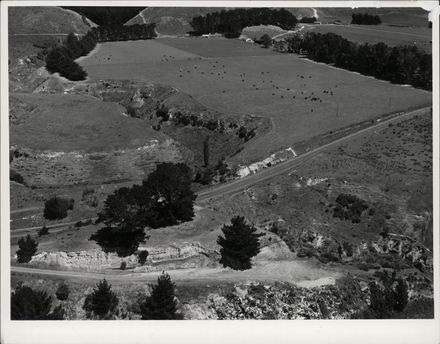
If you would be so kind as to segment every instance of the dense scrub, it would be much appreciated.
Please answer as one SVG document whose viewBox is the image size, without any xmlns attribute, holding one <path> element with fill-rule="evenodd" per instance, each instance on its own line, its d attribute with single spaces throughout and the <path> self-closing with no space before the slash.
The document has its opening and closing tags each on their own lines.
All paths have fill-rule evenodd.
<svg viewBox="0 0 440 344">
<path fill-rule="evenodd" d="M 291 13 L 285 9 L 253 8 L 249 9 L 239 8 L 241 9 L 223 10 L 219 12 L 210 13 L 204 16 L 194 17 L 190 23 L 193 29 L 192 34 L 197 35 L 218 33 L 222 33 L 226 38 L 235 38 L 240 36 L 242 29 L 249 26 L 262 25 L 275 25 L 287 30 L 293 29 L 298 22 L 296 17 Z"/>
<path fill-rule="evenodd" d="M 432 86 L 432 56 L 422 51 L 415 46 L 404 46 L 390 47 L 383 43 L 371 45 L 367 43 L 362 45 L 351 42 L 341 36 L 331 33 L 322 34 L 310 32 L 302 36 L 296 35 L 287 39 L 288 46 L 287 51 L 293 53 L 305 55 L 312 60 L 330 64 L 366 75 L 374 76 L 376 78 L 400 84 L 409 84 L 413 86 L 427 90 L 431 90 Z"/>
<path fill-rule="evenodd" d="M 371 15 L 367 13 L 353 13 L 352 15 L 352 19 L 351 24 L 366 25 L 378 25 L 382 23 L 381 18 L 377 15 Z"/>
</svg>

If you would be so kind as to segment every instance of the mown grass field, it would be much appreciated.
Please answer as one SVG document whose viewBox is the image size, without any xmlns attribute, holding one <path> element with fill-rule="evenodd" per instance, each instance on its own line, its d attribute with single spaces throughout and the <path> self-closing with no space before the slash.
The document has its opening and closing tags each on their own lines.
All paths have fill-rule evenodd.
<svg viewBox="0 0 440 344">
<path fill-rule="evenodd" d="M 163 39 L 149 42 L 150 47 L 156 50 L 155 54 L 165 54 L 165 45 L 183 49 L 190 54 L 205 54 L 198 60 L 188 59 L 161 61 L 134 64 L 124 62 L 124 53 L 128 61 L 134 50 L 128 49 L 117 49 L 118 43 L 113 44 L 114 49 L 118 51 L 118 59 L 112 59 L 106 65 L 92 64 L 86 59 L 81 61 L 92 79 L 138 79 L 171 85 L 189 94 L 208 107 L 228 114 L 246 114 L 271 118 L 273 127 L 270 133 L 252 140 L 241 153 L 234 158 L 237 163 L 246 163 L 259 160 L 274 152 L 329 131 L 383 115 L 389 112 L 430 104 L 432 96 L 430 92 L 392 84 L 303 59 L 291 54 L 282 54 L 247 43 L 236 40 L 197 38 L 190 39 Z M 105 59 L 107 55 L 101 55 L 99 50 L 94 56 Z"/>
<path fill-rule="evenodd" d="M 430 52 L 432 48 L 431 40 L 432 42 L 432 30 L 427 27 L 397 27 L 381 25 L 376 26 L 354 25 L 338 25 L 324 24 L 322 25 L 306 25 L 304 30 L 312 32 L 323 33 L 331 32 L 339 35 L 351 41 L 363 44 L 365 43 L 374 44 L 382 42 L 390 46 L 407 45 L 414 45 L 421 49 Z"/>
</svg>

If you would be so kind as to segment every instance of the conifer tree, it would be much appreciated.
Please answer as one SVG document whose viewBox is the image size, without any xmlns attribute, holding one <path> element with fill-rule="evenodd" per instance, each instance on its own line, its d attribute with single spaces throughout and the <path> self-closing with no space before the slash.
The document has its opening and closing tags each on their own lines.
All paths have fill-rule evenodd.
<svg viewBox="0 0 440 344">
<path fill-rule="evenodd" d="M 25 237 L 23 237 L 19 239 L 18 244 L 19 248 L 16 252 L 17 256 L 17 262 L 20 263 L 27 263 L 32 259 L 33 255 L 37 252 L 38 242 L 31 238 L 29 234 Z"/>
<path fill-rule="evenodd" d="M 144 320 L 173 320 L 178 319 L 181 317 L 176 313 L 177 305 L 175 294 L 175 285 L 168 274 L 163 272 L 158 278 L 157 285 L 153 286 L 151 295 L 140 306 L 142 318 Z"/>
<path fill-rule="evenodd" d="M 92 293 L 87 296 L 84 302 L 83 308 L 86 312 L 88 318 L 98 317 L 98 319 L 105 320 L 110 319 L 114 315 L 117 308 L 119 302 L 118 298 L 115 293 L 111 290 L 111 286 L 105 278 L 97 284 Z"/>
<path fill-rule="evenodd" d="M 224 237 L 220 236 L 218 237 L 217 242 L 221 247 L 220 251 L 221 255 L 220 263 L 226 267 L 230 267 L 235 270 L 244 270 L 252 268 L 251 258 L 257 255 L 260 251 L 259 237 L 265 234 L 256 234 L 256 229 L 253 225 L 246 223 L 244 216 L 236 216 L 231 219 L 231 225 L 224 225 L 222 229 Z"/>
</svg>

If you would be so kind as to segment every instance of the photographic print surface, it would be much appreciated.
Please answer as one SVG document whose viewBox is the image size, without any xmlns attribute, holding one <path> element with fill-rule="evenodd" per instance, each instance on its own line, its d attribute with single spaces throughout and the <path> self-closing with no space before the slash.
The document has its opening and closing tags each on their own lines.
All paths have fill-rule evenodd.
<svg viewBox="0 0 440 344">
<path fill-rule="evenodd" d="M 434 315 L 433 282 L 432 26 L 427 11 L 420 8 L 252 8 L 178 7 L 45 7 L 8 7 L 9 97 L 11 320 L 23 320 L 332 319 L 432 319 Z"/>
</svg>

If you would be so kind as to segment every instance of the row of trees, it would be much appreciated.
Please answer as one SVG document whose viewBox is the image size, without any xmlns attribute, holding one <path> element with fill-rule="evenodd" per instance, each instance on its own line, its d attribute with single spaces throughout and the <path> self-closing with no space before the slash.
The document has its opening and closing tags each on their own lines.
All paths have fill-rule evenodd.
<svg viewBox="0 0 440 344">
<path fill-rule="evenodd" d="M 287 30 L 293 29 L 296 25 L 298 21 L 296 17 L 290 12 L 284 9 L 256 8 L 252 8 L 248 9 L 244 8 L 237 8 L 239 9 L 224 10 L 217 12 L 207 14 L 203 16 L 194 17 L 190 23 L 193 29 L 191 34 L 196 35 L 221 33 L 228 38 L 236 38 L 240 36 L 242 29 L 248 26 L 259 25 L 275 25 Z"/>
<path fill-rule="evenodd" d="M 39 290 L 35 290 L 30 287 L 19 284 L 11 294 L 11 320 L 65 320 L 65 313 L 62 305 L 54 306 L 53 298 L 44 291 Z M 150 295 L 144 297 L 138 307 L 142 320 L 167 320 L 182 319 L 181 315 L 177 313 L 177 302 L 175 289 L 175 285 L 168 274 L 163 273 L 158 277 L 157 284 L 152 286 L 152 290 Z M 82 307 L 85 311 L 87 318 L 92 319 L 107 320 L 114 319 L 118 314 L 119 298 L 112 289 L 110 285 L 105 278 L 97 284 L 91 293 L 86 296 Z M 68 299 L 70 292 L 68 287 L 65 283 L 61 283 L 58 287 L 56 294 L 57 299 L 64 302 Z"/>
<path fill-rule="evenodd" d="M 409 84 L 413 86 L 427 90 L 432 90 L 432 56 L 414 46 L 404 46 L 390 47 L 382 42 L 372 45 L 367 43 L 363 44 L 357 44 L 333 33 L 320 34 L 320 33 L 309 32 L 302 36 L 298 35 L 293 36 L 287 39 L 287 51 L 293 53 L 305 55 L 309 58 L 315 61 L 333 64 L 338 67 L 361 73 L 361 74 L 373 76 L 380 79 L 400 84 Z"/>
<path fill-rule="evenodd" d="M 378 25 L 382 23 L 381 18 L 377 15 L 373 15 L 366 13 L 353 13 L 352 15 L 352 19 L 351 24 L 366 25 Z"/>
<path fill-rule="evenodd" d="M 81 56 L 84 56 L 94 49 L 98 42 L 133 40 L 146 39 L 152 39 L 156 37 L 155 24 L 137 24 L 129 26 L 117 25 L 95 27 L 88 31 L 87 34 L 80 38 L 71 32 L 61 46 L 56 46 L 49 50 L 46 56 L 46 68 L 51 73 L 57 72 L 62 76 L 72 81 L 85 80 L 87 74 L 75 60 Z"/>
</svg>

